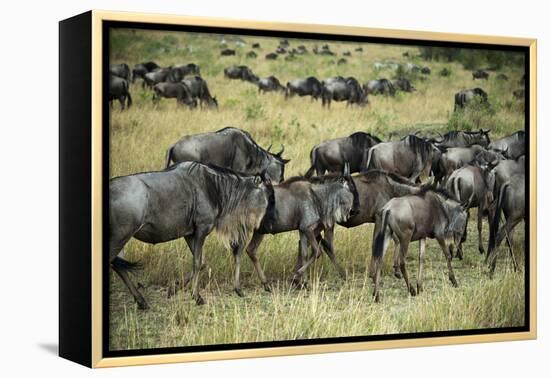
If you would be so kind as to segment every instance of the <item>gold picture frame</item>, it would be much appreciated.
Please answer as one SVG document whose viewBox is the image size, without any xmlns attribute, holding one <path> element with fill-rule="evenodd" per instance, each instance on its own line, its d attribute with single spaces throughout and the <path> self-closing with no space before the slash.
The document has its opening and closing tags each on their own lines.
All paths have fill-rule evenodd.
<svg viewBox="0 0 550 378">
<path fill-rule="evenodd" d="M 90 180 L 82 183 L 83 187 L 90 184 L 88 209 L 89 221 L 77 231 L 88 235 L 89 243 L 81 246 L 90 252 L 83 261 L 75 262 L 69 256 L 69 244 L 60 243 L 60 355 L 93 368 L 152 364 L 277 356 L 412 347 L 535 339 L 537 335 L 537 266 L 536 262 L 537 196 L 537 39 L 443 33 L 345 26 L 265 22 L 198 17 L 104 11 L 94 10 L 60 23 L 60 60 L 62 74 L 65 66 L 64 59 L 70 59 L 89 47 L 89 80 L 83 90 L 89 90 L 89 103 L 76 104 L 79 98 L 60 97 L 61 165 L 74 150 L 64 150 L 64 137 L 69 127 L 81 128 L 82 140 L 89 141 L 90 156 L 83 160 L 82 165 L 90 161 L 91 166 L 85 168 Z M 103 353 L 103 273 L 102 248 L 104 232 L 103 217 L 104 160 L 102 126 L 105 118 L 103 112 L 104 91 L 103 52 L 104 43 L 103 24 L 111 21 L 146 24 L 179 25 L 281 32 L 295 32 L 341 36 L 369 37 L 440 42 L 453 42 L 523 47 L 529 50 L 528 84 L 529 134 L 529 198 L 530 202 L 529 233 L 529 255 L 528 300 L 529 326 L 527 331 L 515 332 L 352 342 L 291 346 L 276 346 L 263 348 L 223 350 L 116 357 L 105 357 Z M 73 322 L 77 316 L 73 294 L 69 286 L 80 288 L 76 279 L 89 280 L 89 285 L 80 298 L 89 316 Z M 71 193 L 69 188 L 63 193 L 64 175 L 62 168 L 61 175 L 62 196 L 66 202 L 60 204 L 62 218 L 71 201 L 78 201 L 82 193 Z M 86 333 L 82 340 L 89 340 L 89 346 L 78 352 L 71 351 L 77 344 L 75 332 Z M 88 106 L 87 113 L 64 116 L 69 106 Z M 60 236 L 64 241 L 71 229 L 69 218 L 64 218 Z M 70 87 L 71 77 L 60 78 L 60 93 Z M 67 125 L 68 120 L 83 120 L 89 119 L 89 125 Z M 82 277 L 77 278 L 66 272 L 71 269 L 88 272 Z M 78 31 L 85 31 L 85 47 L 74 34 Z M 72 254 L 79 241 L 72 241 Z M 74 137 L 66 134 L 67 141 Z"/>
</svg>

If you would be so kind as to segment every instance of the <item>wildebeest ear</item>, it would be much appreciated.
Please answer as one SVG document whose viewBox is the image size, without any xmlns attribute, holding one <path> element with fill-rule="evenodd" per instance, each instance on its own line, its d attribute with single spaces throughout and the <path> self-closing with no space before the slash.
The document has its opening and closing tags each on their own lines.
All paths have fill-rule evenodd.
<svg viewBox="0 0 550 378">
<path fill-rule="evenodd" d="M 281 144 L 281 149 L 277 154 L 276 152 L 275 156 L 281 157 L 285 149 L 285 145 L 283 144 Z"/>
</svg>

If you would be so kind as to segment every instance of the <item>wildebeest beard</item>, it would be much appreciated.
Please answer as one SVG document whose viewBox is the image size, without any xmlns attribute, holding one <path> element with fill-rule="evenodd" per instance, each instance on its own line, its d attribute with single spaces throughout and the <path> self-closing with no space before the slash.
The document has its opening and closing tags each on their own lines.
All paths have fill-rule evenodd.
<svg viewBox="0 0 550 378">
<path fill-rule="evenodd" d="M 313 185 L 312 188 L 313 197 L 316 206 L 321 213 L 321 221 L 324 227 L 329 228 L 333 227 L 336 223 L 345 222 L 349 217 L 352 206 L 353 195 L 349 189 L 345 190 L 339 181 L 335 181 L 327 185 Z M 344 195 L 348 195 L 351 199 L 344 205 L 342 205 L 340 199 Z"/>
</svg>

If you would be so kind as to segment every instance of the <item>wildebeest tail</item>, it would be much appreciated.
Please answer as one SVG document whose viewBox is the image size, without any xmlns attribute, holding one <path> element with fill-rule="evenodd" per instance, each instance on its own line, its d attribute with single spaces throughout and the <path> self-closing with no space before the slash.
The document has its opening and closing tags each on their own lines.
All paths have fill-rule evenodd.
<svg viewBox="0 0 550 378">
<path fill-rule="evenodd" d="M 317 149 L 313 148 L 310 154 L 311 166 L 305 174 L 304 177 L 306 178 L 310 178 L 312 177 L 315 170 L 316 164 L 316 154 L 317 156 L 316 150 Z"/>
<path fill-rule="evenodd" d="M 451 179 L 450 183 L 452 186 L 452 188 L 453 194 L 456 200 L 460 202 L 461 201 L 460 188 L 460 177 Z"/>
<path fill-rule="evenodd" d="M 499 194 L 496 205 L 494 216 L 490 226 L 490 230 L 488 251 L 487 258 L 492 253 L 495 247 L 496 241 L 496 236 L 498 232 L 500 216 L 502 209 L 503 202 L 505 201 L 506 193 L 509 184 L 505 183 L 500 189 Z"/>
<path fill-rule="evenodd" d="M 134 271 L 143 269 L 143 265 L 141 263 L 137 262 L 130 262 L 122 258 L 117 256 L 111 261 L 111 265 L 119 269 L 129 271 Z"/>
<path fill-rule="evenodd" d="M 381 222 L 381 226 L 377 234 L 374 239 L 373 248 L 373 259 L 381 260 L 384 250 L 384 246 L 386 233 L 386 229 L 388 226 L 388 222 L 389 210 L 383 210 L 382 215 Z"/>
<path fill-rule="evenodd" d="M 169 148 L 166 153 L 165 164 L 165 168 L 167 168 L 169 167 L 172 160 L 172 158 L 173 146 Z"/>
</svg>

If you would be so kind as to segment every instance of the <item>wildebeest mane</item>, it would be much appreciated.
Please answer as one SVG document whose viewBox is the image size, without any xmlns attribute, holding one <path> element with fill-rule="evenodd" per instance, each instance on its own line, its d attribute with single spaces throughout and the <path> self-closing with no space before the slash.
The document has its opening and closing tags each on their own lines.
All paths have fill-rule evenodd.
<svg viewBox="0 0 550 378">
<path fill-rule="evenodd" d="M 262 147 L 256 143 L 256 142 L 248 132 L 244 130 L 229 126 L 216 131 L 216 133 L 222 133 L 227 131 L 231 131 L 241 133 L 253 147 L 254 151 L 254 155 L 255 161 L 263 161 L 268 156 L 270 156 L 282 163 L 284 163 L 282 157 L 281 157 L 266 150 Z"/>
<path fill-rule="evenodd" d="M 430 155 L 432 150 L 431 147 L 431 143 L 422 138 L 412 134 L 404 137 L 400 140 L 410 147 L 413 152 L 421 156 L 423 163 L 430 159 Z"/>
<path fill-rule="evenodd" d="M 449 199 L 454 200 L 459 202 L 454 195 L 444 188 L 438 187 L 434 184 L 430 185 L 426 185 L 420 188 L 419 192 L 416 194 L 423 197 L 427 194 L 430 193 L 434 193 L 440 195 L 446 199 Z"/>
<path fill-rule="evenodd" d="M 382 142 L 379 138 L 368 133 L 362 132 L 356 132 L 350 135 L 349 136 L 349 137 L 352 143 L 352 146 L 359 149 L 362 149 L 370 147 L 373 145 L 373 141 L 376 143 L 380 143 Z"/>
<path fill-rule="evenodd" d="M 415 186 L 415 184 L 409 180 L 405 178 L 394 173 L 389 172 L 382 170 L 370 170 L 360 174 L 356 177 L 363 179 L 367 181 L 371 180 L 375 180 L 379 178 L 387 179 L 389 178 L 394 181 L 400 184 Z"/>
<path fill-rule="evenodd" d="M 291 177 L 282 182 L 278 184 L 281 187 L 288 187 L 292 184 L 298 182 L 307 182 L 313 184 L 323 184 L 333 182 L 342 177 L 342 175 L 329 173 L 325 175 L 308 177 L 301 175 Z"/>
</svg>

